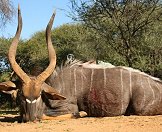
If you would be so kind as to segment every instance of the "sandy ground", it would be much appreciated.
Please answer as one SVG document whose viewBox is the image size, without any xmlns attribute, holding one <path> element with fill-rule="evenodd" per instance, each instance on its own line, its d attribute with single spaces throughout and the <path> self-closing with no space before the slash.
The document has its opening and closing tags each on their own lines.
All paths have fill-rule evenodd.
<svg viewBox="0 0 162 132">
<path fill-rule="evenodd" d="M 162 132 L 162 116 L 122 116 L 114 117 L 94 118 L 89 118 L 89 117 L 77 119 L 60 120 L 56 120 L 44 121 L 33 123 L 18 123 L 16 118 L 13 118 L 13 115 L 7 115 L 3 116 L 0 116 L 0 132 L 50 132 Z"/>
</svg>

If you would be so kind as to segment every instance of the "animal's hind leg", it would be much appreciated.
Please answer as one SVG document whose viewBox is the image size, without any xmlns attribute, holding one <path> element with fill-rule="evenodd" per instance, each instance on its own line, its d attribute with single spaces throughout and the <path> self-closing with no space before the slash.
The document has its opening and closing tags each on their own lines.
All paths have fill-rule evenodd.
<svg viewBox="0 0 162 132">
<path fill-rule="evenodd" d="M 153 105 L 148 104 L 148 105 L 142 108 L 140 112 L 137 113 L 137 115 L 147 116 L 160 115 L 162 114 L 162 108 L 158 107 L 160 106 L 155 104 Z"/>
</svg>

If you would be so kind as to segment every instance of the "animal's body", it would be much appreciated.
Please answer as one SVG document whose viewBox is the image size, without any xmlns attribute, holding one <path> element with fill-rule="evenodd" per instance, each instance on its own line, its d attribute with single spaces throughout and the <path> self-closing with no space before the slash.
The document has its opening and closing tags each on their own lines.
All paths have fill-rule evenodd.
<svg viewBox="0 0 162 132">
<path fill-rule="evenodd" d="M 66 67 L 61 70 L 57 73 L 53 73 L 47 80 L 46 82 L 53 87 L 55 87 L 60 94 L 66 96 L 66 100 L 55 103 L 55 101 L 51 101 L 50 104 L 57 108 L 57 103 L 58 103 L 58 106 L 66 108 L 72 112 L 83 111 L 87 112 L 88 116 L 95 116 L 99 117 L 108 116 L 113 116 L 133 114 L 142 115 L 153 115 L 162 114 L 162 82 L 157 78 L 155 78 L 137 70 L 131 68 L 123 67 L 113 67 L 109 68 L 105 67 L 104 68 L 98 65 L 92 64 L 85 65 L 75 65 Z M 55 110 L 51 111 L 52 114 L 55 114 Z"/>
</svg>

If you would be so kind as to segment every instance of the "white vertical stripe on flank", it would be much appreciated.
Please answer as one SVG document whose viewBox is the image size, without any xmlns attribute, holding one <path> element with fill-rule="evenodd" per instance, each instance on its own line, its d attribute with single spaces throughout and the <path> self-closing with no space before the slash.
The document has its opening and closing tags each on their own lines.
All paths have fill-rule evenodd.
<svg viewBox="0 0 162 132">
<path fill-rule="evenodd" d="M 76 87 L 76 68 L 74 68 L 74 94 L 77 95 L 76 90 L 77 92 Z"/>
<path fill-rule="evenodd" d="M 72 69 L 74 68 L 69 68 L 70 70 L 70 81 L 69 84 L 70 82 L 70 87 L 74 86 L 73 85 L 73 83 L 72 85 L 73 81 L 71 81 L 73 78 Z M 72 96 L 73 94 L 73 89 L 70 88 L 69 91 L 71 94 Z"/>
<path fill-rule="evenodd" d="M 65 86 L 64 81 L 64 77 L 63 79 L 64 75 L 63 73 L 64 71 L 63 69 L 61 73 L 62 73 L 61 79 L 62 81 L 62 90 L 63 92 L 65 87 L 63 86 Z"/>
<path fill-rule="evenodd" d="M 94 71 L 93 67 L 91 70 L 92 70 L 91 74 L 91 78 L 90 87 L 90 92 L 92 88 L 93 79 Z"/>
<path fill-rule="evenodd" d="M 104 89 L 106 89 L 106 72 L 104 67 L 103 71 L 104 75 Z"/>
<path fill-rule="evenodd" d="M 105 72 L 106 69 L 104 67 L 103 71 L 104 83 L 103 81 L 104 85 L 103 88 L 103 92 L 105 91 L 106 87 L 106 70 Z M 104 111 L 105 107 L 102 103 L 101 108 L 102 106 L 102 116 L 104 116 Z M 106 93 L 102 93 L 104 94 Z M 105 96 L 107 96 L 106 94 Z"/>
<path fill-rule="evenodd" d="M 123 108 L 124 110 L 123 101 L 123 78 L 122 69 L 120 69 L 120 73 L 121 81 L 121 116 L 123 113 Z"/>
<path fill-rule="evenodd" d="M 142 74 L 138 74 L 140 75 L 140 81 L 141 87 L 143 90 L 143 101 L 141 103 L 141 112 L 142 110 L 142 109 L 145 104 L 145 90 L 142 83 Z"/>
<path fill-rule="evenodd" d="M 81 86 L 82 84 L 81 89 L 81 108 L 84 110 L 85 109 L 84 104 L 84 100 L 83 102 L 84 98 L 83 95 L 84 97 L 84 83 L 83 85 L 84 81 L 85 79 L 86 81 L 86 78 L 84 74 L 84 71 L 82 70 L 84 70 L 82 66 L 81 71 Z"/>
<path fill-rule="evenodd" d="M 83 86 L 83 79 L 84 75 L 83 72 L 83 68 L 81 68 L 81 86 L 82 84 L 81 88 L 82 96 L 83 94 L 83 89 L 84 91 Z"/>
<path fill-rule="evenodd" d="M 150 83 L 150 78 L 148 76 L 147 79 L 148 83 L 153 95 L 153 100 L 151 104 L 151 105 L 154 104 L 155 100 L 155 94 L 153 89 Z"/>
<path fill-rule="evenodd" d="M 132 73 L 129 69 L 129 74 L 130 86 L 130 96 L 132 99 Z"/>
<path fill-rule="evenodd" d="M 160 97 L 159 102 L 161 102 L 161 90 L 160 90 L 158 82 L 155 81 L 155 84 L 159 91 L 159 99 Z"/>
</svg>

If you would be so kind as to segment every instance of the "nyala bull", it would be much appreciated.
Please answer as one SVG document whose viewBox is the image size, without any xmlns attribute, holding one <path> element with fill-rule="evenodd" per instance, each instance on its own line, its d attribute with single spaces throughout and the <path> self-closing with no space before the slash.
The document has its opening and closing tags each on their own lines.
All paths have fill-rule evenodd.
<svg viewBox="0 0 162 132">
<path fill-rule="evenodd" d="M 49 66 L 39 75 L 35 77 L 31 77 L 26 74 L 20 67 L 15 60 L 16 52 L 17 47 L 21 31 L 22 25 L 22 21 L 21 16 L 20 9 L 18 9 L 18 26 L 16 34 L 11 45 L 9 49 L 9 59 L 11 66 L 17 75 L 20 79 L 21 83 L 15 83 L 10 81 L 1 83 L 0 88 L 1 91 L 7 91 L 19 89 L 21 105 L 20 113 L 22 121 L 34 121 L 38 119 L 50 119 L 65 118 L 82 117 L 86 115 L 94 117 L 116 116 L 133 114 L 140 115 L 155 115 L 162 114 L 162 81 L 137 70 L 130 68 L 117 66 L 105 67 L 98 65 L 94 64 L 82 63 L 74 63 L 60 69 L 55 69 L 56 61 L 56 54 L 51 41 L 51 32 L 52 24 L 54 19 L 55 13 L 52 16 L 47 26 L 46 31 L 46 39 L 49 55 Z"/>
</svg>

